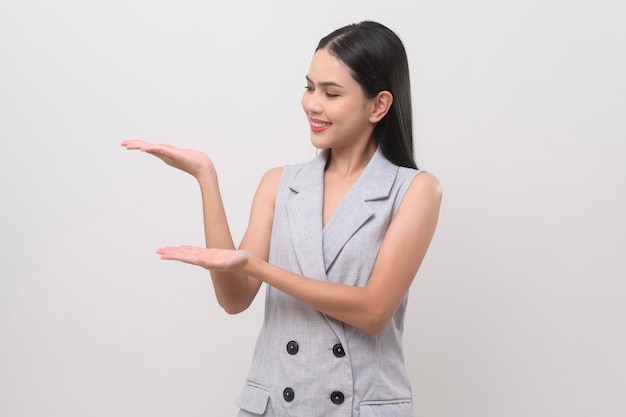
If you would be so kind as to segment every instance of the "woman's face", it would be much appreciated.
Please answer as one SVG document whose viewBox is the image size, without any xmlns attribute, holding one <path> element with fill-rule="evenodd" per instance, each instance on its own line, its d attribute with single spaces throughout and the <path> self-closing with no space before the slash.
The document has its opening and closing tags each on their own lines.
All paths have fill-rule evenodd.
<svg viewBox="0 0 626 417">
<path fill-rule="evenodd" d="M 302 98 L 302 105 L 309 122 L 311 131 L 311 140 L 314 146 L 320 149 L 350 147 L 360 143 L 366 143 L 370 140 L 375 124 L 370 121 L 374 101 L 366 98 L 360 85 L 353 79 L 347 66 L 324 49 L 317 51 L 313 57 L 306 79 L 306 88 Z"/>
</svg>

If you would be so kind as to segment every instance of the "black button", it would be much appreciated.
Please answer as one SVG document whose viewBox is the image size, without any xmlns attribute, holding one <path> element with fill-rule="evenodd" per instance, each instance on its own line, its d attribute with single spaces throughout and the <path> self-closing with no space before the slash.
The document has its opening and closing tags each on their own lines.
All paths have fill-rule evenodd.
<svg viewBox="0 0 626 417">
<path fill-rule="evenodd" d="M 343 393 L 339 391 L 335 391 L 331 394 L 330 398 L 332 402 L 333 403 L 337 405 L 341 404 L 343 403 L 345 398 Z"/>
<path fill-rule="evenodd" d="M 333 346 L 333 354 L 337 357 L 341 357 L 345 356 L 345 352 L 341 343 L 338 343 Z"/>
<path fill-rule="evenodd" d="M 287 351 L 290 355 L 294 355 L 298 353 L 299 349 L 299 346 L 297 342 L 295 341 L 289 341 L 286 347 Z"/>
<path fill-rule="evenodd" d="M 289 387 L 288 387 L 284 389 L 283 393 L 283 397 L 285 401 L 290 402 L 294 400 L 294 398 L 295 394 L 293 389 Z"/>
</svg>

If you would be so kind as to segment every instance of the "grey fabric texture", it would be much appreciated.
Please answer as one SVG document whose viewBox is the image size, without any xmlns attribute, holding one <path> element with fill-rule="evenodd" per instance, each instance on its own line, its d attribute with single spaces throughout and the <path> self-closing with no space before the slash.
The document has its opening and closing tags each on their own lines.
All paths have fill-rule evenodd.
<svg viewBox="0 0 626 417">
<path fill-rule="evenodd" d="M 251 370 L 237 403 L 240 408 L 240 417 L 265 416 L 330 417 L 412 417 L 412 394 L 404 364 L 402 337 L 407 296 L 390 322 L 380 333 L 374 336 L 323 314 L 269 285 L 266 289 L 265 318 L 255 349 Z M 354 286 L 365 286 L 370 276 L 383 238 L 412 180 L 421 171 L 397 166 L 389 162 L 378 149 L 357 181 L 347 193 L 326 225 L 322 226 L 323 179 L 326 157 L 325 151 L 308 163 L 284 167 L 276 199 L 269 263 L 310 278 Z M 298 344 L 297 353 L 290 352 L 287 346 L 292 341 Z M 293 391 L 293 396 L 286 400 L 284 392 L 287 387 Z M 336 355 L 334 350 L 340 344 L 344 355 Z"/>
</svg>

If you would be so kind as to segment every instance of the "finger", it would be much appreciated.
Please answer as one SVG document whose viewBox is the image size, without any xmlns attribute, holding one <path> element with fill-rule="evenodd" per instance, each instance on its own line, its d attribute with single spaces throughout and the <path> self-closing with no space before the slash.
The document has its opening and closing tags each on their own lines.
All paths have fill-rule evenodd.
<svg viewBox="0 0 626 417">
<path fill-rule="evenodd" d="M 122 141 L 122 146 L 126 147 L 129 150 L 141 150 L 143 151 L 152 147 L 154 147 L 154 145 L 148 142 L 140 140 L 124 140 L 126 141 Z"/>
<path fill-rule="evenodd" d="M 176 154 L 175 155 L 176 148 L 170 145 L 162 145 L 164 144 L 157 145 L 153 144 L 149 144 L 149 145 L 141 147 L 141 151 L 146 152 L 158 157 L 163 157 L 174 158 Z"/>
<path fill-rule="evenodd" d="M 196 252 L 196 253 L 199 252 L 207 250 L 207 248 L 194 246 L 188 245 L 180 245 L 179 248 L 184 250 L 188 250 Z"/>
<path fill-rule="evenodd" d="M 193 257 L 197 258 L 202 254 L 205 249 L 203 248 L 188 246 L 184 246 L 170 247 L 166 247 L 158 249 L 156 253 L 163 256 L 172 257 Z"/>
<path fill-rule="evenodd" d="M 159 145 L 144 141 L 140 140 L 128 140 L 122 142 L 122 146 L 124 146 L 128 149 L 135 149 L 139 150 L 143 152 L 147 152 L 155 154 L 159 154 L 160 153 L 165 154 L 169 153 L 165 151 L 171 150 L 176 148 L 171 146 L 167 146 Z"/>
<path fill-rule="evenodd" d="M 171 246 L 167 247 L 160 248 L 157 250 L 157 254 L 162 254 L 180 252 L 186 252 L 183 250 L 181 250 L 181 248 L 177 246 Z"/>
<path fill-rule="evenodd" d="M 198 264 L 198 256 L 192 253 L 186 251 L 182 251 L 178 248 L 164 248 L 157 251 L 161 256 L 161 260 L 175 260 L 187 263 Z"/>
<path fill-rule="evenodd" d="M 123 146 L 137 146 L 143 144 L 149 144 L 149 142 L 137 139 L 126 139 L 121 142 L 122 147 Z"/>
</svg>

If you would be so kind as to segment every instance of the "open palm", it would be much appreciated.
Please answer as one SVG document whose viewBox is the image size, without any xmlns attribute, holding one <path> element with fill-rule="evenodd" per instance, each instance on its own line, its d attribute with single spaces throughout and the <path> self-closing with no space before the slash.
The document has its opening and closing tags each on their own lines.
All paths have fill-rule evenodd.
<svg viewBox="0 0 626 417">
<path fill-rule="evenodd" d="M 180 149 L 170 145 L 164 144 L 155 144 L 141 140 L 130 139 L 122 141 L 122 146 L 129 150 L 137 150 L 148 153 L 157 157 L 167 164 L 188 173 L 197 178 L 200 174 L 208 170 L 213 171 L 215 166 L 207 155 L 199 151 L 190 149 Z"/>
<path fill-rule="evenodd" d="M 249 254 L 247 251 L 240 250 L 220 249 L 206 248 L 183 245 L 182 246 L 159 248 L 157 252 L 163 260 L 175 260 L 194 265 L 200 266 L 209 270 L 234 271 L 240 270 L 248 262 Z"/>
</svg>

